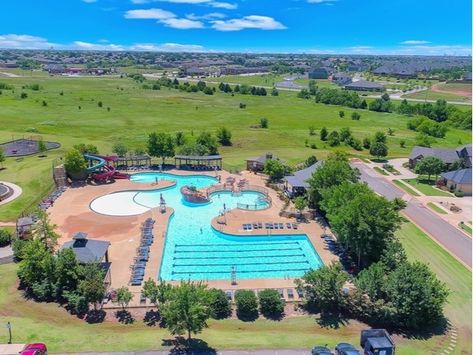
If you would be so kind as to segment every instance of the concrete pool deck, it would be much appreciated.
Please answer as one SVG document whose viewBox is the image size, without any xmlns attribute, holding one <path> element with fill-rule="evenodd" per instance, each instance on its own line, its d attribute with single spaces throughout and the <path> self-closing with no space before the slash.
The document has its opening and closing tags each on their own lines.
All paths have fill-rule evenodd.
<svg viewBox="0 0 473 355">
<path fill-rule="evenodd" d="M 165 241 L 165 237 L 168 221 L 173 212 L 172 208 L 167 207 L 165 213 L 161 213 L 157 207 L 133 216 L 113 216 L 97 213 L 90 209 L 91 202 L 98 197 L 120 191 L 133 190 L 145 191 L 160 188 L 165 188 L 172 185 L 172 181 L 159 181 L 159 185 L 133 182 L 129 180 L 117 180 L 113 183 L 100 185 L 88 185 L 67 189 L 48 211 L 52 223 L 57 224 L 57 230 L 61 237 L 58 242 L 59 246 L 70 240 L 74 234 L 80 231 L 88 233 L 89 238 L 111 242 L 109 250 L 109 259 L 111 263 L 111 287 L 116 288 L 127 285 L 136 296 L 131 305 L 138 305 L 141 286 L 128 286 L 131 272 L 130 267 L 136 254 L 136 250 L 140 242 L 140 228 L 142 223 L 150 217 L 157 221 L 154 226 L 154 241 L 150 250 L 150 257 L 145 272 L 145 281 L 149 278 L 156 279 L 159 272 Z M 235 209 L 226 213 L 226 225 L 219 225 L 214 217 L 212 224 L 216 229 L 226 233 L 240 235 L 249 235 L 257 233 L 244 231 L 240 228 L 243 223 L 264 222 L 294 223 L 294 219 L 280 217 L 279 213 L 284 204 L 275 190 L 268 189 L 272 204 L 270 208 L 260 211 L 247 211 Z M 210 280 L 205 283 L 212 287 L 216 287 L 226 290 L 276 288 L 295 288 L 294 278 L 242 279 L 237 279 L 237 285 L 231 285 L 230 276 L 228 279 Z M 324 264 L 329 264 L 338 258 L 326 249 L 320 236 L 324 232 L 324 228 L 314 220 L 306 223 L 300 223 L 297 230 L 284 229 L 271 231 L 274 236 L 278 232 L 282 234 L 306 234 L 319 255 Z M 232 176 L 237 179 L 247 179 L 249 184 L 264 187 L 265 181 L 263 176 L 247 172 L 236 175 L 220 170 L 221 181 L 225 181 L 227 177 Z M 203 174 L 215 177 L 215 173 L 199 173 L 188 171 L 171 170 L 165 172 L 178 175 L 190 175 Z M 263 229 L 257 232 L 263 234 L 268 233 Z"/>
</svg>

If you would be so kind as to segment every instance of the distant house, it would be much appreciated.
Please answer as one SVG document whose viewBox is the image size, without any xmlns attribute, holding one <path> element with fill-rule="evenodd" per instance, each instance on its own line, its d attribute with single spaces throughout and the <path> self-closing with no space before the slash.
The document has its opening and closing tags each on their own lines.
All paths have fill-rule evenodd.
<svg viewBox="0 0 473 355">
<path fill-rule="evenodd" d="M 318 161 L 318 162 L 308 167 L 301 170 L 297 171 L 290 175 L 284 177 L 285 185 L 285 189 L 291 197 L 298 196 L 304 194 L 308 190 L 309 186 L 308 180 L 310 179 L 314 172 L 318 169 L 323 165 L 323 161 Z"/>
<path fill-rule="evenodd" d="M 261 156 L 254 158 L 247 159 L 247 170 L 256 172 L 264 170 L 264 166 L 267 160 L 277 159 L 271 152 L 267 152 L 267 153 Z"/>
<path fill-rule="evenodd" d="M 471 168 L 471 160 L 472 148 L 471 144 L 466 146 L 454 149 L 442 148 L 431 148 L 416 146 L 413 149 L 409 157 L 409 168 L 414 169 L 418 161 L 422 160 L 423 158 L 432 156 L 440 159 L 445 164 L 447 169 L 452 164 L 462 158 L 465 167 Z"/>
<path fill-rule="evenodd" d="M 345 90 L 364 91 L 383 91 L 385 90 L 384 86 L 378 83 L 369 81 L 358 81 L 351 83 L 344 86 Z"/>
<path fill-rule="evenodd" d="M 472 73 L 470 72 L 468 72 L 464 74 L 462 78 L 462 82 L 468 83 L 472 83 Z"/>
<path fill-rule="evenodd" d="M 51 75 L 58 74 L 62 74 L 66 72 L 66 69 L 64 65 L 60 64 L 48 64 L 43 66 L 44 70 L 48 72 Z"/>
<path fill-rule="evenodd" d="M 442 173 L 441 176 L 444 181 L 447 188 L 456 192 L 463 192 L 464 195 L 471 196 L 472 194 L 472 168 L 464 169 Z"/>
<path fill-rule="evenodd" d="M 336 83 L 338 85 L 343 86 L 351 83 L 352 81 L 352 80 L 351 76 L 346 73 L 340 72 L 333 74 L 331 78 L 332 82 Z"/>
<path fill-rule="evenodd" d="M 326 68 L 312 68 L 308 73 L 309 80 L 310 79 L 327 79 L 329 74 Z"/>
<path fill-rule="evenodd" d="M 186 75 L 193 77 L 201 77 L 206 76 L 208 75 L 208 71 L 202 68 L 194 67 L 189 67 L 191 68 L 186 68 L 185 71 Z"/>
<path fill-rule="evenodd" d="M 62 249 L 72 249 L 78 262 L 82 264 L 93 263 L 98 263 L 103 269 L 105 273 L 104 282 L 108 288 L 111 283 L 111 274 L 110 269 L 111 263 L 109 262 L 108 249 L 110 245 L 110 242 L 90 239 L 87 238 L 87 234 L 83 232 L 79 232 L 73 236 L 72 241 L 65 242 L 61 248 Z"/>
</svg>

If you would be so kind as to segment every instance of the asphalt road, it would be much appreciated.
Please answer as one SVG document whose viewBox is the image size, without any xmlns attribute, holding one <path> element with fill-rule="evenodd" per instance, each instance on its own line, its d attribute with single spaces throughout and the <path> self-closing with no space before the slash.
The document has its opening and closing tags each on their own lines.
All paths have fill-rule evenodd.
<svg viewBox="0 0 473 355">
<path fill-rule="evenodd" d="M 406 216 L 427 233 L 453 255 L 467 265 L 471 270 L 472 264 L 472 239 L 456 228 L 436 215 L 424 206 L 417 200 L 417 199 L 413 198 L 407 202 L 407 206 L 403 211 Z M 378 174 L 362 163 L 353 163 L 353 165 L 359 169 L 361 174 L 361 180 L 367 183 L 373 190 L 389 199 L 397 197 L 401 197 L 406 194 L 394 185 L 381 177 Z"/>
</svg>

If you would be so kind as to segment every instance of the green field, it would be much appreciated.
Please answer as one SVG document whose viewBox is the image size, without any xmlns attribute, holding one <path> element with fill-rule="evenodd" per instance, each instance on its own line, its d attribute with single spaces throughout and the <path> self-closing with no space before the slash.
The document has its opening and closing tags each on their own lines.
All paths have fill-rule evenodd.
<svg viewBox="0 0 473 355">
<path fill-rule="evenodd" d="M 408 179 L 407 179 L 402 180 L 412 186 L 425 195 L 430 196 L 441 196 L 452 197 L 452 194 L 449 193 L 436 188 L 434 188 L 434 183 L 433 181 L 429 181 L 428 182 L 427 177 L 418 177 L 420 178 Z"/>
<path fill-rule="evenodd" d="M 267 86 L 272 87 L 276 83 L 284 80 L 284 76 L 275 74 L 263 74 L 259 75 L 231 75 L 221 76 L 217 78 L 208 78 L 209 81 L 221 82 L 237 84 L 243 84 L 257 86 Z"/>
<path fill-rule="evenodd" d="M 472 275 L 470 271 L 435 242 L 420 230 L 413 223 L 405 223 L 401 229 L 397 234 L 406 250 L 409 259 L 427 263 L 440 279 L 445 282 L 451 291 L 445 313 L 447 317 L 458 329 L 458 343 L 453 353 L 456 354 L 471 354 L 472 308 L 471 309 L 472 289 Z"/>
<path fill-rule="evenodd" d="M 310 80 L 315 80 L 316 84 L 319 88 L 326 88 L 339 89 L 340 87 L 332 82 L 331 80 L 325 79 L 312 79 L 300 78 L 302 79 L 297 79 L 293 82 L 300 85 L 304 85 L 308 86 Z"/>
<path fill-rule="evenodd" d="M 27 157 L 20 161 L 8 157 L 4 165 L 6 169 L 0 171 L 0 179 L 17 183 L 24 189 L 24 194 L 16 201 L 0 207 L 0 221 L 13 220 L 24 207 L 34 204 L 51 185 L 51 170 L 52 162 L 75 144 L 83 142 L 97 145 L 102 153 L 109 153 L 114 142 L 122 141 L 132 149 L 145 147 L 148 133 L 155 131 L 184 131 L 188 137 L 199 134 L 203 130 L 214 132 L 221 126 L 231 129 L 233 146 L 220 148 L 224 161 L 224 168 L 231 170 L 243 169 L 246 158 L 260 155 L 269 150 L 292 166 L 314 154 L 321 160 L 332 150 L 339 149 L 354 155 L 369 157 L 369 152 L 365 150 L 358 152 L 345 145 L 334 148 L 319 139 L 318 132 L 324 125 L 330 130 L 349 127 L 355 137 L 362 139 L 367 136 L 372 136 L 376 130 L 386 131 L 391 127 L 396 133 L 388 138 L 389 158 L 407 156 L 415 142 L 415 132 L 406 129 L 408 117 L 396 114 L 372 112 L 361 110 L 361 121 L 338 118 L 339 106 L 317 104 L 310 100 L 297 99 L 295 92 L 280 91 L 279 97 L 267 96 L 231 95 L 218 92 L 211 96 L 200 93 L 184 93 L 177 90 L 164 88 L 158 91 L 142 89 L 140 84 L 126 78 L 84 77 L 49 77 L 42 74 L 34 77 L 0 78 L 0 82 L 14 85 L 15 91 L 4 90 L 0 96 L 0 142 L 31 135 L 41 135 L 46 140 L 57 141 L 63 145 L 60 150 L 49 152 L 47 158 Z M 437 139 L 436 146 L 457 147 L 459 139 L 466 142 L 471 140 L 471 132 L 450 128 L 445 139 Z M 25 90 L 29 97 L 20 100 L 22 86 L 37 83 L 43 88 L 39 91 Z M 256 129 L 249 126 L 257 125 L 263 116 L 269 119 L 269 129 Z M 317 135 L 309 136 L 309 126 L 314 126 Z M 352 114 L 353 109 L 343 108 L 347 118 Z M 400 140 L 406 140 L 406 148 L 400 148 Z M 318 149 L 314 150 L 305 145 L 315 143 Z M 246 109 L 239 109 L 239 103 L 246 103 Z M 103 101 L 103 108 L 98 107 L 98 101 Z M 42 105 L 43 100 L 47 102 L 47 107 Z"/>
<path fill-rule="evenodd" d="M 452 93 L 440 92 L 435 92 L 431 90 L 427 90 L 419 92 L 404 95 L 401 98 L 413 99 L 430 100 L 435 100 L 442 99 L 450 101 L 463 102 L 471 102 L 471 97 L 463 96 Z"/>
</svg>

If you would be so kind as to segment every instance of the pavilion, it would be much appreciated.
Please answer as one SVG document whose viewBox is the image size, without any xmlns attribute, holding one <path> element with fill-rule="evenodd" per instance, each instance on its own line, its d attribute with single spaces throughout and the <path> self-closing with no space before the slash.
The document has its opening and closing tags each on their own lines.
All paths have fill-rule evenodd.
<svg viewBox="0 0 473 355">
<path fill-rule="evenodd" d="M 175 161 L 175 165 L 177 169 L 190 170 L 222 170 L 222 157 L 219 155 L 197 156 L 183 155 L 177 155 L 174 157 Z"/>
</svg>

